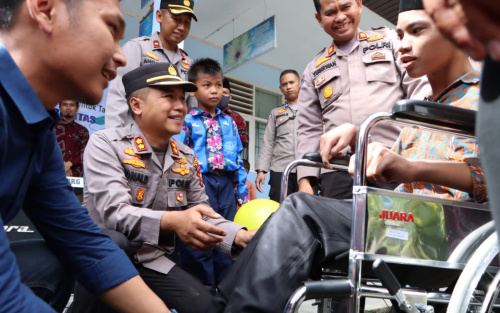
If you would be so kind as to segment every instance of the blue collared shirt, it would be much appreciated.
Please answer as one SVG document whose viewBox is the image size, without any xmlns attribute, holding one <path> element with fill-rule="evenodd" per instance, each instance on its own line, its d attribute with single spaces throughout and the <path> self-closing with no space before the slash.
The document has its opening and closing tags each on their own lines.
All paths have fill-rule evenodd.
<svg viewBox="0 0 500 313">
<path fill-rule="evenodd" d="M 38 97 L 11 57 L 4 45 L 0 45 L 0 221 L 5 224 L 15 217 L 22 208 L 44 238 L 50 248 L 79 281 L 90 290 L 96 293 L 100 293 L 129 279 L 138 273 L 123 252 L 105 235 L 101 233 L 73 193 L 71 186 L 66 178 L 61 152 L 55 138 L 53 128 L 58 119 L 54 111 L 48 112 L 40 101 Z M 4 229 L 0 230 L 0 309 L 5 312 L 55 312 L 44 302 L 33 294 L 20 280 L 20 275 Z"/>
<path fill-rule="evenodd" d="M 246 183 L 247 174 L 243 166 L 243 162 L 241 158 L 241 152 L 243 148 L 238 132 L 237 127 L 233 119 L 216 108 L 216 114 L 213 118 L 209 113 L 195 107 L 186 116 L 182 132 L 174 137 L 178 140 L 192 148 L 199 163 L 202 173 L 208 173 L 214 170 L 219 169 L 228 171 L 235 187 L 235 193 L 240 205 L 249 201 Z"/>
</svg>

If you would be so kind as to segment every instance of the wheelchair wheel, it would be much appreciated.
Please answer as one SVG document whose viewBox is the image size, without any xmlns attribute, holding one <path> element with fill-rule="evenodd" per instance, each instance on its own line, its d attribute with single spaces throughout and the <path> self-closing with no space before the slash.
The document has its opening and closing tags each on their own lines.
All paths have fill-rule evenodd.
<svg viewBox="0 0 500 313">
<path fill-rule="evenodd" d="M 447 312 L 451 313 L 488 312 L 500 312 L 500 305 L 495 305 L 500 285 L 500 279 L 498 266 L 492 266 L 492 262 L 498 261 L 496 257 L 499 251 L 498 240 L 497 234 L 493 233 L 474 253 L 467 263 L 458 280 L 450 299 Z"/>
</svg>

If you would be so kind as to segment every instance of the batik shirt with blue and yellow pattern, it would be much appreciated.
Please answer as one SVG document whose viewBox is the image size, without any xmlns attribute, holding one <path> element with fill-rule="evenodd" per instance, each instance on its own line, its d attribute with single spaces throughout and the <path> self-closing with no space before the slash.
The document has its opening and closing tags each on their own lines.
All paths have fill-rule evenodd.
<svg viewBox="0 0 500 313">
<path fill-rule="evenodd" d="M 479 158 L 479 152 L 476 140 L 439 132 L 415 128 L 405 127 L 402 131 L 392 150 L 402 156 L 409 159 L 453 161 L 460 162 L 466 162 L 470 168 L 474 187 L 472 194 L 451 188 L 423 182 L 406 183 L 399 185 L 396 191 L 406 192 L 421 195 L 465 201 L 486 202 L 487 198 L 483 170 Z M 425 99 L 432 101 L 466 109 L 477 110 L 479 99 L 479 88 L 480 72 L 472 71 L 458 79 L 441 93 L 435 100 L 430 95 Z"/>
<path fill-rule="evenodd" d="M 217 108 L 216 113 L 213 117 L 208 113 L 196 107 L 187 114 L 180 134 L 174 137 L 193 149 L 199 163 L 202 173 L 209 173 L 215 170 L 224 170 L 228 172 L 233 184 L 234 191 L 239 205 L 249 202 L 248 191 L 246 184 L 247 174 L 243 166 L 241 155 L 243 148 L 236 125 L 232 118 L 221 111 Z"/>
</svg>

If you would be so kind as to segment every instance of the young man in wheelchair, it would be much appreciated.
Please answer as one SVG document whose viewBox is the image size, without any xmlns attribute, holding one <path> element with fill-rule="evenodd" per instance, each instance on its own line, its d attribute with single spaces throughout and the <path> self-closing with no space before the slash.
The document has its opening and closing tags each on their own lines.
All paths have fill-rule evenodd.
<svg viewBox="0 0 500 313">
<path fill-rule="evenodd" d="M 350 248 L 352 208 L 352 202 L 319 197 L 303 193 L 298 193 L 288 197 L 277 211 L 261 228 L 233 266 L 224 280 L 220 284 L 210 312 L 281 312 L 292 293 L 306 280 L 317 275 L 321 268 L 329 264 L 336 256 Z M 465 201 L 485 202 L 487 198 L 484 184 L 483 173 L 478 157 L 478 151 L 474 140 L 405 127 L 392 150 L 380 144 L 370 143 L 367 160 L 367 179 L 379 182 L 396 182 L 401 183 L 397 191 Z M 466 55 L 456 48 L 442 36 L 429 16 L 423 10 L 421 1 L 405 1 L 401 2 L 398 24 L 401 58 L 410 76 L 415 77 L 427 75 L 433 90 L 429 100 L 469 109 L 476 110 L 479 97 L 479 73 L 473 70 Z M 349 145 L 354 146 L 357 129 L 346 130 L 353 139 L 346 141 L 322 141 L 321 149 L 324 161 L 335 156 Z M 353 172 L 353 160 L 348 171 Z"/>
</svg>

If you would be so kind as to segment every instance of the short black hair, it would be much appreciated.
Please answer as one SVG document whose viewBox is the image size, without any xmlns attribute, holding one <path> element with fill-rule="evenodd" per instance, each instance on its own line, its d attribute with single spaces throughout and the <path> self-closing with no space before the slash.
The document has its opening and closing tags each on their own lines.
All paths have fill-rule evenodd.
<svg viewBox="0 0 500 313">
<path fill-rule="evenodd" d="M 222 69 L 220 65 L 216 60 L 209 58 L 203 58 L 197 60 L 192 64 L 190 69 L 188 72 L 188 81 L 195 83 L 197 80 L 200 74 L 206 74 L 212 76 L 222 75 Z"/>
<path fill-rule="evenodd" d="M 230 92 L 231 92 L 230 81 L 226 78 L 224 78 L 223 81 L 223 88 L 227 88 L 229 91 Z"/>
<path fill-rule="evenodd" d="M 294 74 L 297 78 L 301 78 L 300 77 L 297 71 L 292 69 L 287 69 L 283 71 L 282 71 L 280 75 L 280 81 L 282 77 L 287 74 Z"/>
<path fill-rule="evenodd" d="M 316 10 L 319 15 L 321 15 L 321 7 L 320 0 L 313 0 L 314 5 Z"/>
<path fill-rule="evenodd" d="M 0 0 L 0 30 L 5 30 L 11 27 L 18 13 L 20 7 L 26 0 Z M 64 0 L 68 9 L 72 9 L 76 5 L 80 5 L 83 1 L 79 0 Z M 72 17 L 73 19 L 73 15 L 69 15 Z"/>
<path fill-rule="evenodd" d="M 77 101 L 72 99 L 65 99 L 59 102 L 59 106 L 61 106 L 62 102 L 67 101 L 71 101 L 75 102 L 77 108 L 78 107 L 79 109 L 80 105 L 80 102 Z"/>
<path fill-rule="evenodd" d="M 14 17 L 15 17 L 23 1 L 15 0 L 0 0 L 0 29 L 6 29 L 10 27 L 12 25 Z"/>
<path fill-rule="evenodd" d="M 246 171 L 249 172 L 251 167 L 249 161 L 245 159 L 243 159 L 243 164 Z"/>
</svg>

